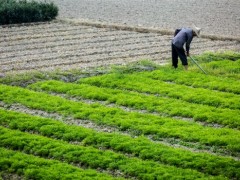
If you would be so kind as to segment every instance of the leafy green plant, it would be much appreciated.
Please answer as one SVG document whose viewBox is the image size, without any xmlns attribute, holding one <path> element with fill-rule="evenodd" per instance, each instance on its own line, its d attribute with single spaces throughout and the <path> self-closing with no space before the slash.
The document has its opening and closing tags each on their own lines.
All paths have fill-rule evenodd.
<svg viewBox="0 0 240 180">
<path fill-rule="evenodd" d="M 90 147 L 91 146 L 86 147 L 78 145 L 72 145 L 65 142 L 30 134 L 4 128 L 0 127 L 0 131 L 1 133 L 0 138 L 1 146 L 7 146 L 15 150 L 20 150 L 26 153 L 32 153 L 39 156 L 44 157 L 51 157 L 58 160 L 63 161 L 70 163 L 80 163 L 89 167 L 94 168 L 109 169 L 113 167 L 118 169 L 128 176 L 143 179 L 143 175 L 148 175 L 151 179 L 169 174 L 169 177 L 178 177 L 178 179 L 184 179 L 207 178 L 208 176 L 204 174 L 198 172 L 194 170 L 177 168 L 173 166 L 168 166 L 151 161 L 144 161 L 136 158 L 132 158 L 110 151 L 103 151 Z"/>
<path fill-rule="evenodd" d="M 232 159 L 213 155 L 206 153 L 198 153 L 185 150 L 164 145 L 159 143 L 155 143 L 142 136 L 135 138 L 129 136 L 116 133 L 112 133 L 98 132 L 91 129 L 84 128 L 82 127 L 72 126 L 50 119 L 38 117 L 0 109 L 0 125 L 6 126 L 11 129 L 18 129 L 24 132 L 33 132 L 45 136 L 69 142 L 73 141 L 77 141 L 85 146 L 90 145 L 99 148 L 113 149 L 115 151 L 134 155 L 144 160 L 151 160 L 183 168 L 190 168 L 212 175 L 222 175 L 231 178 L 240 177 L 238 170 L 240 166 L 239 162 Z M 42 154 L 46 157 L 49 152 L 49 148 L 43 148 Z M 208 165 L 208 169 L 202 169 L 206 164 Z M 32 148 L 28 148 L 28 152 L 32 152 Z M 117 167 L 111 164 L 112 168 L 116 168 Z"/>
<path fill-rule="evenodd" d="M 234 130 L 225 128 L 217 129 L 209 127 L 204 127 L 193 122 L 181 121 L 178 120 L 154 115 L 131 112 L 126 112 L 118 108 L 111 108 L 96 103 L 94 104 L 88 104 L 80 102 L 76 102 L 59 97 L 38 92 L 31 91 L 23 88 L 0 85 L 0 100 L 9 104 L 16 103 L 20 103 L 31 108 L 43 110 L 49 112 L 57 112 L 63 115 L 70 115 L 76 118 L 91 120 L 99 124 L 106 124 L 111 126 L 115 126 L 122 130 L 128 130 L 126 129 L 136 130 L 144 134 L 152 134 L 158 138 L 161 137 L 172 137 L 179 138 L 186 141 L 196 142 L 197 141 L 203 144 L 220 146 L 237 153 L 240 147 L 239 138 L 239 132 Z"/>
<path fill-rule="evenodd" d="M 54 19 L 58 14 L 58 8 L 52 3 L 41 2 L 22 0 L 1 0 L 0 7 L 0 23 L 1 25 L 6 24 L 12 24 L 32 22 L 44 21 L 48 21 Z"/>
<path fill-rule="evenodd" d="M 1 78 L 0 82 L 15 86 L 0 85 L 0 116 L 0 175 L 10 177 L 15 175 L 27 179 L 80 179 L 114 179 L 116 175 L 123 178 L 152 179 L 240 179 L 239 151 L 240 153 L 239 110 L 239 53 L 228 52 L 223 54 L 215 54 L 207 53 L 195 58 L 206 68 L 210 75 L 199 74 L 195 66 L 190 67 L 190 71 L 174 70 L 168 66 L 160 67 L 143 60 L 125 67 L 115 67 L 111 70 L 102 70 L 95 72 L 59 72 L 28 74 L 24 76 Z M 78 119 L 91 121 L 104 127 L 103 129 L 109 131 L 109 126 L 113 126 L 116 131 L 111 133 L 70 125 L 74 121 L 77 125 Z M 27 113 L 33 109 L 44 111 L 44 115 L 60 115 L 59 121 L 16 112 L 25 109 Z M 37 81 L 53 79 L 76 83 L 66 83 L 59 81 L 44 81 L 31 84 Z M 83 78 L 96 74 L 99 77 Z M 99 75 L 108 72 L 112 72 L 103 76 Z M 14 109 L 17 103 L 20 109 Z M 78 78 L 82 78 L 79 82 L 75 82 Z M 8 108 L 16 110 L 9 112 Z M 79 165 L 84 167 L 84 170 L 78 167 Z"/>
<path fill-rule="evenodd" d="M 215 107 L 235 109 L 240 109 L 240 100 L 239 96 L 231 93 L 221 92 L 214 92 L 210 90 L 201 88 L 194 88 L 183 85 L 169 83 L 157 80 L 155 80 L 143 77 L 136 74 L 126 74 L 124 75 L 114 74 L 105 75 L 96 77 L 92 77 L 80 80 L 80 83 L 85 83 L 92 84 L 97 86 L 104 87 L 123 89 L 145 93 L 155 94 L 161 96 L 165 96 L 177 99 L 181 99 L 188 102 L 193 103 L 204 104 Z"/>
<path fill-rule="evenodd" d="M 143 86 L 140 85 L 135 87 L 135 82 L 131 82 L 132 78 L 121 77 L 113 75 L 107 75 L 107 78 L 100 79 L 105 82 L 104 87 L 99 87 L 88 85 L 91 84 L 99 83 L 103 82 L 98 81 L 99 78 L 91 77 L 93 78 L 88 78 L 85 82 L 89 83 L 89 84 L 82 84 L 66 83 L 58 81 L 42 81 L 31 85 L 28 87 L 34 90 L 43 91 L 47 92 L 54 93 L 66 94 L 72 97 L 78 97 L 95 100 L 106 101 L 109 103 L 115 103 L 118 105 L 127 106 L 133 108 L 142 110 L 146 110 L 150 112 L 157 112 L 161 114 L 165 113 L 166 114 L 172 116 L 179 116 L 193 118 L 197 121 L 213 122 L 228 126 L 237 128 L 240 126 L 240 122 L 237 116 L 240 112 L 237 110 L 223 109 L 204 105 L 200 105 L 193 103 L 186 102 L 178 99 L 152 95 L 148 95 L 141 93 L 124 90 L 122 89 L 131 88 L 136 88 L 134 90 L 142 88 L 146 88 L 142 91 L 148 91 L 148 90 L 152 92 L 161 91 L 161 86 L 156 88 L 152 88 L 144 84 L 151 80 L 145 81 L 140 79 Z M 222 98 L 217 96 L 222 95 L 218 93 L 211 94 L 214 96 L 208 98 L 208 91 L 205 93 L 201 93 L 199 89 L 195 94 L 188 93 L 188 100 L 194 99 L 197 101 L 201 101 L 202 96 L 206 98 L 205 102 L 220 104 L 225 102 L 233 107 L 237 106 L 239 97 L 232 94 L 228 94 L 224 94 Z M 120 89 L 112 89 L 110 88 L 117 85 Z M 176 91 L 176 96 L 178 93 L 178 88 L 172 89 L 172 91 Z M 110 80 L 108 84 L 103 80 Z M 164 91 L 171 93 L 169 89 Z M 156 82 L 155 84 L 162 85 Z M 224 96 L 224 95 L 228 97 L 224 98 Z M 212 98 L 215 97 L 215 100 Z M 90 83 L 88 80 L 90 79 Z"/>
<path fill-rule="evenodd" d="M 27 155 L 27 154 L 10 150 L 0 147 L 0 172 L 15 173 L 22 176 L 27 179 L 83 179 L 97 179 L 95 180 L 102 179 L 122 179 L 120 178 L 115 178 L 105 173 L 100 173 L 94 170 L 89 169 L 84 170 L 80 168 L 75 167 L 66 163 L 60 162 L 56 160 L 48 160 L 31 155 Z"/>
</svg>

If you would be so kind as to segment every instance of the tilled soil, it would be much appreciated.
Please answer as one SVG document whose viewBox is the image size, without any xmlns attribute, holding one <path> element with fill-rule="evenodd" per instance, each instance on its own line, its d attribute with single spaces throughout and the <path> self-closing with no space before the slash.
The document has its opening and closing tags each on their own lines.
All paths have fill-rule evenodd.
<svg viewBox="0 0 240 180">
<path fill-rule="evenodd" d="M 1 73 L 19 73 L 34 70 L 45 70 L 49 71 L 57 69 L 63 70 L 76 69 L 80 69 L 99 66 L 108 66 L 112 64 L 125 64 L 143 59 L 149 59 L 159 64 L 166 64 L 171 56 L 171 43 L 172 35 L 164 35 L 157 33 L 140 33 L 135 31 L 119 30 L 108 28 L 99 28 L 91 26 L 86 26 L 76 23 L 72 23 L 56 21 L 49 23 L 41 23 L 37 25 L 18 26 L 8 27 L 0 27 L 1 36 L 0 37 L 0 61 Z M 191 52 L 193 54 L 199 54 L 207 51 L 230 50 L 240 50 L 240 44 L 236 41 L 223 41 L 197 38 L 192 41 Z"/>
<path fill-rule="evenodd" d="M 47 0 L 55 3 L 59 8 L 59 18 L 72 18 L 76 19 L 78 18 L 94 20 L 130 25 L 141 25 L 147 27 L 157 27 L 163 29 L 171 29 L 173 30 L 180 27 L 190 27 L 193 23 L 204 29 L 201 31 L 205 34 L 236 36 L 240 37 L 240 0 L 161 0 L 80 0 Z"/>
</svg>

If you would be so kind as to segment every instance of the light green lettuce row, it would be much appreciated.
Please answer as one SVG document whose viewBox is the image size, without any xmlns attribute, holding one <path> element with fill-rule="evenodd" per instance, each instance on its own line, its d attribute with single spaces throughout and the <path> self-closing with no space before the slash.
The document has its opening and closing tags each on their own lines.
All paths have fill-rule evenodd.
<svg viewBox="0 0 240 180">
<path fill-rule="evenodd" d="M 21 132 L 17 130 L 11 130 L 4 128 L 0 126 L 0 146 L 22 151 L 26 153 L 37 155 L 42 157 L 51 158 L 69 163 L 81 164 L 88 167 L 96 169 L 115 170 L 119 170 L 122 174 L 126 176 L 135 177 L 139 179 L 158 179 L 163 178 L 174 179 L 196 179 L 200 178 L 211 179 L 215 178 L 190 169 L 175 168 L 177 167 L 157 163 L 152 161 L 144 161 L 140 159 L 136 158 L 131 158 L 118 153 L 106 150 L 99 150 L 90 146 L 85 146 L 69 144 L 65 142 L 28 133 Z M 225 178 L 217 177 L 219 178 L 223 179 Z"/>
<path fill-rule="evenodd" d="M 157 112 L 161 114 L 165 114 L 171 116 L 178 116 L 192 118 L 197 121 L 200 121 L 212 123 L 216 123 L 235 128 L 240 128 L 240 120 L 238 116 L 240 112 L 239 110 L 234 110 L 211 107 L 204 105 L 195 104 L 172 98 L 161 97 L 157 97 L 153 95 L 149 95 L 141 93 L 135 92 L 130 92 L 126 90 L 113 89 L 104 87 L 98 87 L 86 84 L 80 84 L 66 83 L 59 81 L 44 81 L 33 84 L 28 87 L 34 90 L 50 92 L 67 94 L 74 97 L 82 97 L 86 99 L 91 99 L 103 101 L 107 101 L 107 102 L 142 110 L 142 109 L 147 110 L 150 112 Z"/>
<path fill-rule="evenodd" d="M 116 133 L 110 133 L 100 132 L 82 127 L 76 126 L 71 126 L 55 120 L 33 116 L 15 112 L 0 109 L 0 124 L 12 129 L 18 129 L 22 131 L 29 131 L 49 137 L 66 141 L 76 141 L 86 146 L 91 145 L 97 148 L 109 148 L 116 151 L 134 155 L 144 160 L 152 160 L 160 163 L 177 166 L 176 167 L 193 169 L 198 171 L 212 175 L 221 175 L 230 178 L 239 178 L 240 174 L 239 170 L 240 166 L 240 162 L 229 158 L 219 156 L 211 155 L 208 153 L 198 153 L 185 150 L 164 145 L 159 143 L 155 143 L 142 136 L 135 138 L 129 136 Z"/>
<path fill-rule="evenodd" d="M 101 105 L 97 103 L 93 104 L 88 104 L 80 102 L 76 102 L 59 97 L 29 90 L 23 88 L 4 85 L 0 85 L 0 100 L 8 104 L 19 103 L 34 109 L 38 109 L 49 112 L 56 112 L 63 115 L 70 115 L 76 118 L 90 120 L 100 124 L 104 124 L 117 127 L 122 130 L 129 129 L 144 134 L 149 134 L 154 135 L 154 138 L 162 138 L 169 137 L 178 138 L 184 141 L 197 142 L 205 145 L 218 146 L 232 152 L 239 152 L 240 148 L 240 131 L 226 128 L 215 129 L 217 128 L 205 127 L 192 122 L 181 121 L 170 118 L 160 117 L 156 115 L 136 113 L 137 112 L 127 112 L 118 108 L 112 108 Z"/>
</svg>

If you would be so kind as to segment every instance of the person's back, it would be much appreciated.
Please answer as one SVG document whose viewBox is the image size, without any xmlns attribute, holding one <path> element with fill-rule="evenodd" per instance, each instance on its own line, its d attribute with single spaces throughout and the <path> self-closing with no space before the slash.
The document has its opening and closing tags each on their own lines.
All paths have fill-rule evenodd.
<svg viewBox="0 0 240 180">
<path fill-rule="evenodd" d="M 180 57 L 182 64 L 185 67 L 186 71 L 188 67 L 187 56 L 189 56 L 190 44 L 191 43 L 194 36 L 199 36 L 200 32 L 200 28 L 194 27 L 193 29 L 189 28 L 176 29 L 174 34 L 174 38 L 172 40 L 172 66 L 176 68 L 178 67 L 178 57 Z M 186 44 L 186 50 L 184 50 L 184 44 Z"/>
<path fill-rule="evenodd" d="M 186 42 L 189 46 L 191 42 L 193 37 L 193 30 L 189 28 L 182 28 L 173 39 L 172 42 L 175 46 L 179 48 L 183 48 L 183 47 Z"/>
</svg>

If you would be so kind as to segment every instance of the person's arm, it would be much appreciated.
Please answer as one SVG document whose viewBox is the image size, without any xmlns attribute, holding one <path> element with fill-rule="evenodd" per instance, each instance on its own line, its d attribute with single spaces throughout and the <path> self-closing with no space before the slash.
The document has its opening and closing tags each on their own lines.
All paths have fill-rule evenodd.
<svg viewBox="0 0 240 180">
<path fill-rule="evenodd" d="M 186 51 L 188 57 L 189 55 L 190 47 L 191 41 L 192 43 L 193 35 L 191 34 L 187 34 L 188 40 L 186 43 Z"/>
</svg>

